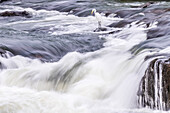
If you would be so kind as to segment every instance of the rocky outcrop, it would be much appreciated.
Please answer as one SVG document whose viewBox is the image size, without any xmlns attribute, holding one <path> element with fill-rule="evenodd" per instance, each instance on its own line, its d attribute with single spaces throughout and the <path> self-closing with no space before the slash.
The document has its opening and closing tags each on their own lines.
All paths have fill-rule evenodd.
<svg viewBox="0 0 170 113">
<path fill-rule="evenodd" d="M 138 91 L 138 98 L 139 106 L 142 107 L 146 107 L 159 110 L 169 110 L 170 108 L 170 59 L 166 58 L 155 58 L 157 59 L 152 60 L 149 66 L 146 71 L 144 76 L 141 81 L 139 90 Z"/>
</svg>

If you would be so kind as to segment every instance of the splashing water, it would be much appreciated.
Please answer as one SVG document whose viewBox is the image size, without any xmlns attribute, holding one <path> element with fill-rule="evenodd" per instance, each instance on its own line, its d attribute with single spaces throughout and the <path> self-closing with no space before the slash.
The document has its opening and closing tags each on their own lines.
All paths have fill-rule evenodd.
<svg viewBox="0 0 170 113">
<path fill-rule="evenodd" d="M 42 62 L 36 59 L 31 59 L 20 55 L 8 57 L 9 58 L 0 57 L 0 61 L 3 68 L 0 72 L 0 112 L 5 113 L 78 113 L 143 113 L 160 112 L 147 109 L 138 109 L 137 100 L 137 93 L 140 82 L 149 64 L 149 61 L 145 61 L 145 56 L 155 54 L 157 51 L 152 51 L 146 50 L 141 52 L 136 55 L 132 54 L 130 50 L 134 45 L 146 40 L 146 35 L 145 30 L 150 28 L 145 28 L 145 24 L 135 22 L 121 29 L 121 31 L 114 34 L 106 34 L 105 32 L 95 33 L 91 32 L 95 29 L 95 17 L 90 16 L 88 17 L 79 17 L 55 11 L 38 11 L 29 9 L 29 11 L 36 15 L 33 20 L 25 20 L 1 24 L 1 27 L 8 26 L 12 28 L 19 28 L 18 24 L 25 26 L 26 31 L 29 29 L 27 25 L 28 23 L 33 28 L 38 28 L 43 26 L 49 26 L 48 33 L 51 36 L 61 36 L 76 33 L 80 35 L 89 34 L 96 34 L 100 39 L 105 40 L 104 47 L 98 50 L 86 53 L 70 52 L 65 55 L 58 62 Z M 106 25 L 110 22 L 120 20 L 119 18 L 102 17 L 106 20 L 104 24 Z M 161 82 L 155 85 L 155 87 L 161 87 Z M 155 92 L 158 92 L 160 97 L 161 88 Z M 156 93 L 155 98 L 157 99 L 158 95 Z M 20 31 L 25 31 L 20 27 Z M 163 108 L 162 104 L 159 108 Z M 111 31 L 116 29 L 112 28 Z M 161 75 L 159 79 L 161 81 Z"/>
</svg>

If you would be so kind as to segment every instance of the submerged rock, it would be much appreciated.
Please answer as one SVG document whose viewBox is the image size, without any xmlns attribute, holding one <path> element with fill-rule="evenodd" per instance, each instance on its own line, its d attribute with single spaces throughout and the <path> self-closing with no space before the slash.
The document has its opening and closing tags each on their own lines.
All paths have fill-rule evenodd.
<svg viewBox="0 0 170 113">
<path fill-rule="evenodd" d="M 133 20 L 126 19 L 124 20 L 123 20 L 116 22 L 113 23 L 108 26 L 109 27 L 121 28 L 124 27 L 129 24 L 133 22 Z"/>
<path fill-rule="evenodd" d="M 157 58 L 153 60 L 152 61 L 146 71 L 144 76 L 141 81 L 140 87 L 138 91 L 138 97 L 139 106 L 141 107 L 145 107 L 160 110 L 169 110 L 170 108 L 170 59 L 166 58 Z"/>
</svg>

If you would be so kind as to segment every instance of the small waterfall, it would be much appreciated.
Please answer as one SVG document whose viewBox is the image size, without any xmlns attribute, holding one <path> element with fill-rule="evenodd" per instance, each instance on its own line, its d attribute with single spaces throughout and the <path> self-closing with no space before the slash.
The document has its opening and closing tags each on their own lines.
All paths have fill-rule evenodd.
<svg viewBox="0 0 170 113">
<path fill-rule="evenodd" d="M 168 81 L 169 67 L 170 62 L 168 58 L 163 57 L 161 58 L 157 58 L 151 61 L 151 62 L 145 73 L 145 76 L 142 78 L 140 86 L 138 93 L 138 98 L 139 106 L 141 107 L 145 107 L 154 109 L 159 110 L 168 110 L 169 108 L 169 102 L 168 104 L 169 96 L 169 85 Z"/>
</svg>

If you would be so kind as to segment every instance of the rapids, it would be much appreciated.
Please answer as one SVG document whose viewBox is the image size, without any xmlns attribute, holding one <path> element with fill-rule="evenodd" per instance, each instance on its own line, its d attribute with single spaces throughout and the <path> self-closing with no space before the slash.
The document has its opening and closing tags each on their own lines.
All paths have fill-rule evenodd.
<svg viewBox="0 0 170 113">
<path fill-rule="evenodd" d="M 9 1 L 1 3 L 0 8 L 0 12 L 11 11 L 27 11 L 30 15 L 30 17 L 17 16 L 7 17 L 9 16 L 0 17 L 0 102 L 0 113 L 161 113 L 168 113 L 168 111 L 160 111 L 141 107 L 138 102 L 138 98 L 137 94 L 140 82 L 145 73 L 146 70 L 153 57 L 146 60 L 146 57 L 158 54 L 166 54 L 170 53 L 168 46 L 170 44 L 167 40 L 167 38 L 147 40 L 147 31 L 156 28 L 158 23 L 155 19 L 149 26 L 146 23 L 137 21 L 132 22 L 120 28 L 116 27 L 107 27 L 114 22 L 118 22 L 125 19 L 122 17 L 117 17 L 115 13 L 110 10 L 111 14 L 109 16 L 105 16 L 104 12 L 109 9 L 114 9 L 129 8 L 129 6 L 136 6 L 135 10 L 139 10 L 138 6 L 145 4 L 141 2 L 127 3 L 122 3 L 114 1 L 105 0 L 93 1 L 88 0 L 82 1 L 75 0 L 65 1 L 52 0 L 50 1 L 31 1 Z M 102 26 L 106 27 L 108 31 L 94 32 L 97 26 L 97 22 L 94 16 L 90 15 L 90 8 L 95 7 L 100 10 L 102 7 L 103 11 L 102 17 L 103 21 Z M 161 5 L 165 7 L 168 7 L 169 2 L 160 2 L 155 5 Z M 141 11 L 134 15 L 140 16 L 144 15 Z"/>
</svg>

